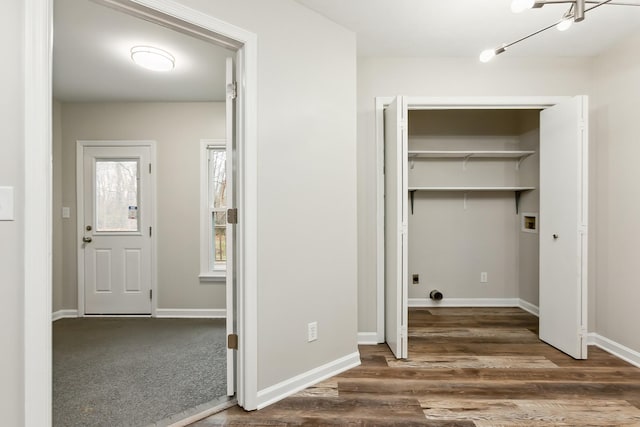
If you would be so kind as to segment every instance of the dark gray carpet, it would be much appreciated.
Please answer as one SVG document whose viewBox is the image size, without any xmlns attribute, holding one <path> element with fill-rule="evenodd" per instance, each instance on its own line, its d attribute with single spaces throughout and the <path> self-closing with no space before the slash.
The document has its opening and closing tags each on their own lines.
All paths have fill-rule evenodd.
<svg viewBox="0 0 640 427">
<path fill-rule="evenodd" d="M 144 426 L 217 398 L 226 394 L 226 335 L 224 319 L 152 319 L 148 318 L 124 319 L 104 318 L 61 319 L 53 323 L 53 425 L 57 427 L 94 426 Z"/>
</svg>

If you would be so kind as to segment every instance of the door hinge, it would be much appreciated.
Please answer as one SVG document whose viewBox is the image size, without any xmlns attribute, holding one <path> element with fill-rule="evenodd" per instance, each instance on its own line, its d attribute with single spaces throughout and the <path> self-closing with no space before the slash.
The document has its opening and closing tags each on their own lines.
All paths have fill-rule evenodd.
<svg viewBox="0 0 640 427">
<path fill-rule="evenodd" d="M 237 95 L 237 82 L 235 81 L 233 82 L 228 84 L 227 87 L 227 95 L 231 100 L 236 99 Z"/>
<path fill-rule="evenodd" d="M 152 165 L 150 162 L 148 166 L 149 174 L 153 173 L 152 172 Z"/>
<path fill-rule="evenodd" d="M 228 349 L 233 349 L 237 350 L 238 348 L 238 335 L 236 334 L 232 334 L 228 335 L 228 344 L 227 342 Z"/>
<path fill-rule="evenodd" d="M 150 289 L 149 292 L 149 297 L 151 301 L 152 299 L 153 291 Z"/>
<path fill-rule="evenodd" d="M 401 326 L 399 331 L 399 335 L 400 339 L 404 339 L 408 337 L 408 330 L 406 326 Z"/>
<path fill-rule="evenodd" d="M 237 224 L 238 220 L 238 212 L 237 208 L 232 208 L 227 210 L 227 223 L 230 224 Z"/>
<path fill-rule="evenodd" d="M 149 237 L 152 237 L 152 227 L 149 227 Z"/>
</svg>

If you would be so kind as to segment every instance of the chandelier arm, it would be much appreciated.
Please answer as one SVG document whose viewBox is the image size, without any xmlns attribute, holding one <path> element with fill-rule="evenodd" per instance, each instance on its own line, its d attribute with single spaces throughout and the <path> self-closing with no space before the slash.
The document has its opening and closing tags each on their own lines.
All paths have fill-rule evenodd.
<svg viewBox="0 0 640 427">
<path fill-rule="evenodd" d="M 533 8 L 540 8 L 546 5 L 553 4 L 567 4 L 569 3 L 574 4 L 577 2 L 574 0 L 537 0 L 534 4 Z M 609 5 L 624 6 L 636 6 L 640 7 L 640 2 L 623 1 L 617 0 L 619 1 L 612 1 L 605 3 Z M 603 2 L 596 0 L 585 0 L 585 3 L 590 4 L 594 4 L 598 5 Z"/>
<path fill-rule="evenodd" d="M 501 48 L 504 49 L 508 48 L 514 45 L 532 37 L 550 29 L 562 22 L 562 19 L 552 24 L 525 36 L 512 42 L 505 44 L 503 44 Z M 600 2 L 593 6 L 586 9 L 585 13 L 603 5 L 608 4 L 614 0 L 605 0 Z M 575 2 L 570 2 L 573 3 Z"/>
</svg>

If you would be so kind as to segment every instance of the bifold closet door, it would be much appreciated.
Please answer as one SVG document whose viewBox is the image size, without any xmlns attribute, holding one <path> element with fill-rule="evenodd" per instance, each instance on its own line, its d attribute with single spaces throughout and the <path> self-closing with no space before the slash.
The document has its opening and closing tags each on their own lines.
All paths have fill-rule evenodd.
<svg viewBox="0 0 640 427">
<path fill-rule="evenodd" d="M 385 109 L 385 141 L 384 145 L 385 219 L 385 340 L 396 358 L 407 358 L 408 351 L 407 340 L 408 304 L 407 249 L 407 225 L 408 219 L 407 212 L 408 180 L 406 167 L 407 163 L 407 111 L 405 97 L 398 97 Z"/>
<path fill-rule="evenodd" d="M 587 327 L 587 250 L 588 176 L 587 97 L 579 96 L 542 111 L 540 115 L 540 226 L 539 230 L 540 248 L 540 339 L 577 359 L 587 359 Z"/>
</svg>

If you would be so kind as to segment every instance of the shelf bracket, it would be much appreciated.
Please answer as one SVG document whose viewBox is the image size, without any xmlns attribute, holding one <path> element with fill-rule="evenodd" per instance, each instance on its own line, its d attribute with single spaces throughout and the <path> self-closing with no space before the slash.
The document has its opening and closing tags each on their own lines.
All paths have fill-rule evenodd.
<svg viewBox="0 0 640 427">
<path fill-rule="evenodd" d="M 409 193 L 410 193 L 410 197 L 411 213 L 413 216 L 414 210 L 414 194 L 416 190 L 410 190 Z"/>
<path fill-rule="evenodd" d="M 516 214 L 520 213 L 519 212 L 519 207 L 520 201 L 521 191 L 514 191 L 515 198 L 515 202 Z"/>
<path fill-rule="evenodd" d="M 466 171 L 466 166 L 468 161 L 473 155 L 474 154 L 469 154 L 463 158 L 463 171 Z"/>
<path fill-rule="evenodd" d="M 467 210 L 467 197 L 468 193 L 466 192 L 465 191 L 463 198 L 463 209 L 466 210 Z"/>
<path fill-rule="evenodd" d="M 520 156 L 522 157 L 519 157 L 516 163 L 515 167 L 516 171 L 518 171 L 522 162 L 525 158 L 525 156 Z"/>
</svg>

